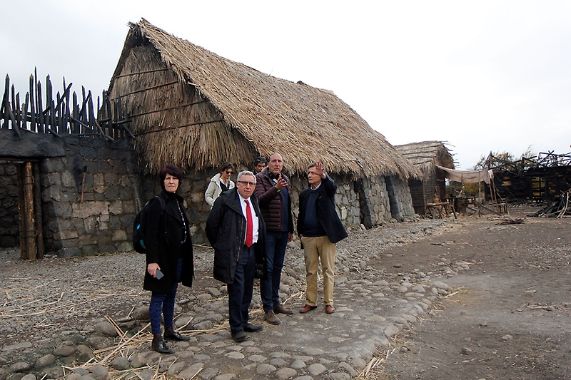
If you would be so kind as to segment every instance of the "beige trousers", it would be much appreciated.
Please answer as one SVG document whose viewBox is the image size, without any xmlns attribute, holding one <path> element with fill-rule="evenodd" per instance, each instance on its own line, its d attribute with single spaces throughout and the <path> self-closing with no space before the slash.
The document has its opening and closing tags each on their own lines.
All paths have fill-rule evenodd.
<svg viewBox="0 0 571 380">
<path fill-rule="evenodd" d="M 304 249 L 306 272 L 306 304 L 316 307 L 317 301 L 317 274 L 320 261 L 321 263 L 323 277 L 324 297 L 323 295 L 325 305 L 333 305 L 333 295 L 336 251 L 336 245 L 330 242 L 327 236 L 320 236 L 318 237 L 302 237 L 301 239 Z"/>
</svg>

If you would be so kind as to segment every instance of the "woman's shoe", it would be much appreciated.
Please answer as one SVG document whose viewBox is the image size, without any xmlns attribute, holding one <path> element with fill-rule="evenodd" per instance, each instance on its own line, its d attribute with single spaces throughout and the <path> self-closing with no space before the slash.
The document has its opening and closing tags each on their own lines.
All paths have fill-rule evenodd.
<svg viewBox="0 0 571 380">
<path fill-rule="evenodd" d="M 176 341 L 186 341 L 190 340 L 190 337 L 181 335 L 181 334 L 173 330 L 165 330 L 164 334 L 164 338 L 165 340 Z"/>
<path fill-rule="evenodd" d="M 153 350 L 162 354 L 174 354 L 174 351 L 168 347 L 163 339 L 160 334 L 157 334 L 153 336 L 152 345 L 152 350 Z"/>
</svg>

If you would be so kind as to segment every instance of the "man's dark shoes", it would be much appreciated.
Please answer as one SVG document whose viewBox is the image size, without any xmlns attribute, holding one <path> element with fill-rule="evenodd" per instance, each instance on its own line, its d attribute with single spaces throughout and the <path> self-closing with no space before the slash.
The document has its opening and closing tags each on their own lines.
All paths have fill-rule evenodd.
<svg viewBox="0 0 571 380">
<path fill-rule="evenodd" d="M 181 335 L 181 334 L 173 330 L 166 330 L 164 334 L 164 338 L 165 340 L 174 341 L 189 341 L 191 337 Z"/>
<path fill-rule="evenodd" d="M 335 311 L 335 307 L 332 305 L 326 305 L 325 308 L 325 313 L 328 314 L 333 314 Z"/>
<path fill-rule="evenodd" d="M 303 314 L 304 314 L 308 312 L 317 308 L 318 307 L 314 305 L 310 305 L 306 304 L 298 311 Z"/>
<path fill-rule="evenodd" d="M 152 345 L 152 350 L 153 350 L 162 354 L 174 354 L 174 351 L 168 347 L 163 339 L 160 334 L 158 334 L 153 336 Z"/>
<path fill-rule="evenodd" d="M 273 310 L 275 314 L 280 314 L 292 315 L 293 313 L 294 312 L 289 309 L 285 308 L 285 306 L 281 304 L 278 304 Z"/>
<path fill-rule="evenodd" d="M 230 334 L 232 335 L 232 338 L 235 342 L 240 343 L 245 341 L 248 340 L 248 337 L 243 330 L 238 332 Z"/>
<path fill-rule="evenodd" d="M 277 316 L 275 315 L 274 311 L 270 310 L 271 311 L 267 311 L 264 316 L 264 320 L 269 323 L 274 325 L 278 325 L 282 323 L 281 322 Z"/>
<path fill-rule="evenodd" d="M 245 332 L 258 332 L 262 330 L 264 328 L 260 325 L 256 325 L 248 322 L 243 328 Z"/>
</svg>

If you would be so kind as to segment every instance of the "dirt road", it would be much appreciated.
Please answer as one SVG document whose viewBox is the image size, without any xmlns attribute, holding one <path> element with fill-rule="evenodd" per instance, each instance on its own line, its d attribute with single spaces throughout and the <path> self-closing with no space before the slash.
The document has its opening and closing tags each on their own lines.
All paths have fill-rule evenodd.
<svg viewBox="0 0 571 380">
<path fill-rule="evenodd" d="M 498 225 L 498 220 L 484 218 L 460 223 L 464 225 L 450 233 L 386 251 L 378 264 L 388 271 L 407 273 L 417 271 L 430 272 L 457 262 L 466 269 L 456 274 L 450 272 L 447 282 L 454 289 L 450 295 L 437 304 L 428 317 L 400 335 L 385 354 L 386 362 L 368 375 L 372 379 L 571 379 L 571 219 L 526 218 L 523 224 Z"/>
</svg>

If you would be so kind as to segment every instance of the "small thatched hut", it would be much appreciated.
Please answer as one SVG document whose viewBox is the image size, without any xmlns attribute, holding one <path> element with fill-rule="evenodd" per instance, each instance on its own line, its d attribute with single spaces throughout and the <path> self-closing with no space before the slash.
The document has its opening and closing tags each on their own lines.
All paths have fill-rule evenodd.
<svg viewBox="0 0 571 380">
<path fill-rule="evenodd" d="M 131 24 L 120 58 L 109 87 L 110 97 L 118 102 L 129 120 L 128 126 L 135 136 L 135 145 L 141 169 L 145 174 L 154 175 L 166 162 L 180 165 L 190 176 L 191 180 L 186 182 L 183 192 L 194 213 L 192 222 L 199 231 L 208 211 L 202 197 L 208 178 L 222 162 L 230 162 L 239 168 L 250 166 L 254 157 L 279 151 L 283 156 L 286 167 L 293 179 L 294 192 L 303 187 L 305 180 L 301 177 L 310 162 L 320 158 L 340 185 L 340 215 L 347 225 L 363 223 L 373 225 L 394 217 L 400 218 L 414 214 L 406 181 L 411 176 L 417 175 L 415 168 L 399 154 L 384 136 L 374 130 L 350 107 L 331 92 L 267 75 L 243 64 L 229 60 L 187 41 L 173 36 L 142 19 L 138 24 Z M 152 189 L 144 192 L 147 199 Z"/>
<path fill-rule="evenodd" d="M 436 165 L 448 168 L 454 169 L 454 161 L 450 151 L 443 142 L 437 141 L 426 141 L 394 146 L 395 148 L 421 172 L 421 177 L 417 178 L 410 178 L 409 183 L 414 209 L 417 214 L 422 215 L 426 214 L 426 204 L 437 201 L 444 201 L 446 198 L 446 188 L 445 183 L 446 173 L 436 167 Z"/>
</svg>

